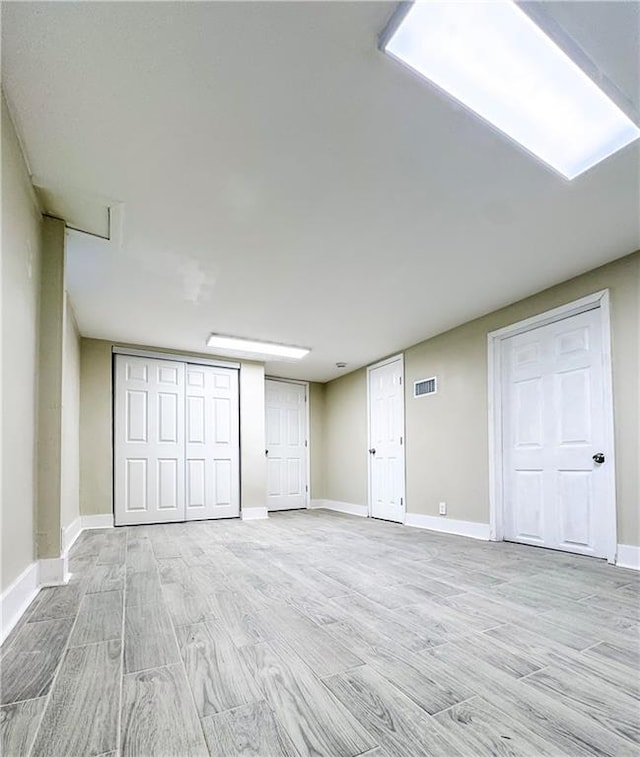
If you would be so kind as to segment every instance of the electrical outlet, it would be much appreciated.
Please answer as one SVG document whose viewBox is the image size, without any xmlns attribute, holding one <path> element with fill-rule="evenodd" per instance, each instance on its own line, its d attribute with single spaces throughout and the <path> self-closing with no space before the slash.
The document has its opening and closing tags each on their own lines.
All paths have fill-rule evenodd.
<svg viewBox="0 0 640 757">
<path fill-rule="evenodd" d="M 442 515 L 446 515 L 447 510 L 446 507 L 446 502 L 440 502 L 439 505 L 439 514 Z"/>
</svg>

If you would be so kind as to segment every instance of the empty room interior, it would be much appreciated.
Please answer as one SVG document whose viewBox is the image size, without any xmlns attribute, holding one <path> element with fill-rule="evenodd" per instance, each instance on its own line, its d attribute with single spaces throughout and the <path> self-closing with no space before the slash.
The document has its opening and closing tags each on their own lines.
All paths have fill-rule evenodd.
<svg viewBox="0 0 640 757">
<path fill-rule="evenodd" d="M 2 2 L 2 145 L 0 619 L 0 753 L 5 757 L 603 757 L 640 756 L 640 2 L 471 0 L 323 2 Z"/>
</svg>

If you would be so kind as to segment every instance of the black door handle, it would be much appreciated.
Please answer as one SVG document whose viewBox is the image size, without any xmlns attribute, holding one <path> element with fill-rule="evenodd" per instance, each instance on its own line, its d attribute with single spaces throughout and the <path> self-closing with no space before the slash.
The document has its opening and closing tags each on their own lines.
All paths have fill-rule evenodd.
<svg viewBox="0 0 640 757">
<path fill-rule="evenodd" d="M 375 448 L 370 448 L 369 451 L 369 453 L 375 455 L 376 453 L 376 452 Z"/>
<path fill-rule="evenodd" d="M 595 463 L 600 464 L 604 463 L 605 461 L 605 455 L 601 452 L 597 452 L 599 453 L 594 454 L 592 458 Z"/>
<path fill-rule="evenodd" d="M 269 452 L 269 450 L 267 449 L 265 449 L 265 455 L 268 456 Z"/>
</svg>

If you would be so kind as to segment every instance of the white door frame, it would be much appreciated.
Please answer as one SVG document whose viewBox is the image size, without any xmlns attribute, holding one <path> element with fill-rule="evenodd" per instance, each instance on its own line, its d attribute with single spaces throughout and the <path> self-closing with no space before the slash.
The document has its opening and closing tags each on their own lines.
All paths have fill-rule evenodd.
<svg viewBox="0 0 640 757">
<path fill-rule="evenodd" d="M 133 348 L 117 345 L 112 345 L 112 355 L 117 354 L 131 356 L 136 356 L 157 359 L 161 359 L 181 362 L 198 365 L 203 365 L 240 370 L 241 365 L 239 362 L 226 360 L 193 356 L 183 353 L 160 352 L 158 351 Z"/>
<path fill-rule="evenodd" d="M 615 563 L 617 548 L 617 516 L 615 470 L 614 423 L 609 290 L 605 289 L 532 317 L 492 332 L 488 333 L 488 396 L 490 539 L 496 541 L 504 540 L 504 505 L 502 407 L 502 341 L 508 338 L 590 310 L 598 310 L 600 315 L 602 347 L 604 431 L 603 447 L 607 450 L 607 464 L 601 474 L 605 475 L 604 487 L 608 495 L 607 500 L 610 504 L 607 520 L 606 556 L 609 563 Z"/>
<path fill-rule="evenodd" d="M 311 494 L 311 474 L 310 453 L 311 445 L 310 434 L 311 430 L 310 425 L 310 382 L 306 381 L 269 376 L 265 376 L 265 380 L 291 384 L 301 385 L 305 387 L 305 411 L 306 433 L 306 476 L 307 480 L 305 498 L 305 506 L 308 510 L 310 506 Z"/>
<path fill-rule="evenodd" d="M 403 411 L 402 426 L 402 474 L 401 478 L 402 484 L 403 517 L 402 521 L 403 525 L 406 521 L 407 508 L 406 495 L 406 431 L 405 427 L 406 419 L 406 411 L 404 369 L 404 353 L 401 353 L 383 360 L 367 367 L 367 447 L 370 448 L 371 444 L 371 427 L 370 380 L 370 375 L 371 371 L 396 361 L 400 360 L 400 371 L 403 403 L 402 404 Z M 372 517 L 372 477 L 371 454 L 367 453 L 368 481 L 368 490 L 367 517 Z"/>
</svg>

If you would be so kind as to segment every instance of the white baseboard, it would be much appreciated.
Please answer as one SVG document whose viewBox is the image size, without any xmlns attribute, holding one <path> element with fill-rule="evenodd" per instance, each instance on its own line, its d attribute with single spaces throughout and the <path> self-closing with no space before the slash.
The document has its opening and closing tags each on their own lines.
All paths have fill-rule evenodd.
<svg viewBox="0 0 640 757">
<path fill-rule="evenodd" d="M 73 545 L 83 529 L 81 517 L 77 517 L 73 522 L 63 529 L 62 536 L 62 547 L 63 553 L 67 553 Z"/>
<path fill-rule="evenodd" d="M 319 499 L 315 499 L 310 501 L 310 509 L 326 509 L 362 517 L 368 517 L 368 507 L 365 505 L 361 505 L 333 500 Z"/>
<path fill-rule="evenodd" d="M 488 523 L 483 523 L 450 519 L 445 517 L 406 513 L 405 525 L 412 527 L 425 529 L 443 533 L 468 537 L 488 541 L 490 538 L 490 527 Z"/>
<path fill-rule="evenodd" d="M 0 644 L 4 641 L 38 593 L 42 587 L 65 585 L 69 581 L 68 562 L 68 553 L 82 531 L 89 529 L 106 528 L 113 528 L 113 514 L 102 514 L 78 517 L 62 531 L 62 544 L 63 554 L 57 558 L 45 558 L 32 562 L 0 596 Z"/>
<path fill-rule="evenodd" d="M 45 558 L 39 560 L 39 583 L 40 587 L 47 586 L 54 586 L 63 585 L 67 583 L 69 579 L 68 566 L 68 556 L 65 552 L 63 555 L 57 558 Z"/>
<path fill-rule="evenodd" d="M 268 512 L 266 507 L 251 507 L 247 508 L 241 508 L 241 516 L 242 520 L 249 520 L 268 519 Z"/>
<path fill-rule="evenodd" d="M 81 516 L 82 530 L 93 529 L 110 528 L 114 528 L 114 518 L 113 514 L 99 514 L 97 515 L 89 515 Z"/>
<path fill-rule="evenodd" d="M 617 549 L 616 566 L 636 570 L 640 570 L 640 547 L 631 545 L 618 544 Z"/>
<path fill-rule="evenodd" d="M 0 596 L 0 643 L 4 642 L 40 589 L 39 576 L 39 561 L 34 561 L 14 580 Z"/>
<path fill-rule="evenodd" d="M 110 528 L 114 527 L 113 514 L 98 514 L 100 515 L 79 516 L 62 531 L 62 548 L 63 554 L 67 554 L 77 539 L 84 530 Z"/>
</svg>

